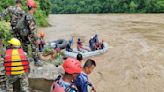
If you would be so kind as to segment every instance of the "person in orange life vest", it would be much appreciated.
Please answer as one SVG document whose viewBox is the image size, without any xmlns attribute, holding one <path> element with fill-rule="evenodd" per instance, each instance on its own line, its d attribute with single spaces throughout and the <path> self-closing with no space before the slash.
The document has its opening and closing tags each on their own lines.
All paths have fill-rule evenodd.
<svg viewBox="0 0 164 92">
<path fill-rule="evenodd" d="M 82 69 L 81 64 L 78 60 L 71 58 L 67 58 L 64 63 L 63 66 L 63 67 L 65 71 L 65 73 L 61 79 L 61 76 L 56 79 L 55 80 L 51 87 L 51 91 L 49 92 L 79 92 L 73 82 L 76 78 L 81 72 Z"/>
<path fill-rule="evenodd" d="M 96 92 L 95 88 L 93 86 L 88 80 L 88 75 L 92 73 L 92 72 L 96 66 L 96 64 L 94 60 L 90 59 L 88 59 L 85 63 L 83 67 L 83 68 L 82 72 L 78 75 L 75 81 L 75 85 L 76 85 L 79 91 L 80 92 L 88 92 L 88 86 L 91 86 L 92 88 L 92 92 Z"/>
<path fill-rule="evenodd" d="M 40 32 L 38 42 L 39 47 L 39 51 L 42 52 L 45 44 L 45 38 L 44 40 L 45 35 L 44 32 Z"/>
<path fill-rule="evenodd" d="M 90 49 L 88 48 L 83 46 L 82 42 L 80 38 L 78 38 L 77 45 L 77 50 L 80 51 L 88 51 L 89 53 Z"/>
<path fill-rule="evenodd" d="M 16 85 L 15 83 L 18 79 L 20 83 L 20 91 L 18 92 L 29 92 L 28 87 L 29 83 L 28 85 L 28 76 L 29 70 L 30 66 L 29 68 L 29 63 L 28 59 L 25 54 L 22 48 L 21 49 L 21 44 L 19 40 L 17 38 L 13 38 L 7 42 L 10 44 L 9 46 L 6 50 L 5 58 L 4 62 L 5 72 L 7 78 L 6 83 L 6 88 L 7 92 L 13 92 L 13 86 Z"/>
</svg>

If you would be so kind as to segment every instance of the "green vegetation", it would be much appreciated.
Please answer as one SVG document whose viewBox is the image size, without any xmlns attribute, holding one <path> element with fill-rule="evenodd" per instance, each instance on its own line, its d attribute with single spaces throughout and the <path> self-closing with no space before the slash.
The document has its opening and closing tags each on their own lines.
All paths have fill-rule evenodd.
<svg viewBox="0 0 164 92">
<path fill-rule="evenodd" d="M 2 40 L 2 41 L 5 46 L 9 45 L 7 43 L 7 42 L 11 37 L 10 28 L 11 30 L 10 23 L 9 22 L 1 21 L 0 24 L 0 37 L 4 38 Z"/>
<path fill-rule="evenodd" d="M 37 10 L 34 16 L 35 16 L 38 26 L 45 27 L 47 27 L 49 25 L 47 19 L 48 16 L 51 10 L 50 6 L 51 7 L 49 0 L 40 0 L 45 4 L 38 3 L 41 1 L 39 0 L 35 0 L 37 3 Z M 6 16 L 5 19 L 7 21 L 0 21 L 0 37 L 3 38 L 3 43 L 6 47 L 7 45 L 7 41 L 12 37 L 10 31 L 11 29 L 9 21 L 10 21 L 9 16 Z M 4 11 L 7 7 L 12 6 L 16 5 L 15 4 L 15 0 L 0 0 L 0 13 Z M 23 5 L 23 9 L 27 12 L 28 11 L 27 8 L 26 4 L 26 0 L 22 0 L 23 2 L 22 1 Z M 44 7 L 44 9 L 42 8 L 40 7 Z"/>
<path fill-rule="evenodd" d="M 52 13 L 60 14 L 67 13 L 65 14 L 82 13 L 164 13 L 164 0 L 51 0 L 52 8 Z"/>
<path fill-rule="evenodd" d="M 50 6 L 51 7 L 49 0 L 35 0 L 37 3 L 37 10 L 35 16 L 36 20 L 38 24 L 38 26 L 44 27 L 48 26 L 48 23 L 47 18 L 51 10 Z M 10 6 L 16 5 L 15 4 L 15 0 L 0 0 L 0 12 L 3 12 L 3 10 Z M 22 0 L 23 2 L 23 9 L 27 12 L 26 0 Z M 7 21 L 9 21 L 9 19 L 7 16 Z"/>
<path fill-rule="evenodd" d="M 43 56 L 53 55 L 52 54 L 54 53 L 54 49 L 49 46 L 48 46 L 44 48 L 43 52 Z"/>
</svg>

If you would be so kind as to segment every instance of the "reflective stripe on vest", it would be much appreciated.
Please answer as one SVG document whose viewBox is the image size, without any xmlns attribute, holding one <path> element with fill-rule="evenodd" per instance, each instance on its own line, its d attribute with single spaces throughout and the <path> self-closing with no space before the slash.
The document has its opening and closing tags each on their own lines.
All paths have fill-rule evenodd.
<svg viewBox="0 0 164 92">
<path fill-rule="evenodd" d="M 4 65 L 6 71 L 6 75 L 16 75 L 25 73 L 29 72 L 29 63 L 25 55 L 23 50 L 21 48 L 19 49 L 9 49 L 6 51 L 6 55 Z"/>
</svg>

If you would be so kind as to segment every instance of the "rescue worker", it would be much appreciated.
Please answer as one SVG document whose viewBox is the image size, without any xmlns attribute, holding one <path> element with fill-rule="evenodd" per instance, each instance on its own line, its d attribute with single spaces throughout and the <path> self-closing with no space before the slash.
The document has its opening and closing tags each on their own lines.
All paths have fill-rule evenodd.
<svg viewBox="0 0 164 92">
<path fill-rule="evenodd" d="M 8 14 L 10 18 L 11 29 L 12 27 L 11 33 L 14 37 L 18 38 L 19 36 L 19 32 L 17 31 L 20 31 L 15 28 L 19 20 L 21 19 L 25 12 L 22 10 L 22 1 L 20 0 L 16 0 L 16 5 L 14 6 L 10 6 L 7 8 L 5 10 L 0 16 L 1 18 L 5 18 Z"/>
<path fill-rule="evenodd" d="M 29 0 L 27 1 L 28 11 L 28 12 L 25 16 L 25 23 L 26 21 L 25 25 L 26 24 L 24 29 L 19 31 L 21 32 L 20 34 L 21 38 L 20 39 L 22 43 L 23 50 L 26 52 L 28 52 L 28 48 L 30 43 L 30 47 L 32 48 L 32 58 L 33 56 L 35 66 L 42 66 L 42 64 L 40 60 L 39 59 L 39 53 L 38 55 L 39 51 L 38 46 L 38 41 L 37 43 L 38 39 L 37 32 L 36 28 L 37 28 L 36 22 L 33 16 L 35 14 L 37 6 L 35 1 Z"/>
<path fill-rule="evenodd" d="M 83 44 L 80 38 L 78 38 L 77 45 L 77 50 L 83 52 L 84 51 L 88 51 L 89 53 L 90 49 L 90 48 L 83 46 Z"/>
<path fill-rule="evenodd" d="M 95 43 L 99 43 L 98 35 L 96 33 L 94 37 L 93 38 L 93 39 Z"/>
<path fill-rule="evenodd" d="M 95 36 L 93 38 L 95 46 L 95 49 L 98 50 L 99 48 L 99 43 L 100 45 L 99 41 L 98 36 L 96 33 Z"/>
<path fill-rule="evenodd" d="M 82 69 L 81 64 L 78 60 L 71 58 L 67 58 L 64 63 L 63 66 L 63 67 L 65 71 L 65 73 L 61 79 L 60 77 L 62 76 L 60 76 L 56 79 L 52 85 L 51 90 L 50 92 L 78 92 L 77 88 L 74 84 L 73 82 L 79 74 L 80 73 Z"/>
<path fill-rule="evenodd" d="M 29 83 L 28 85 L 28 76 L 29 70 L 30 66 L 29 68 L 29 63 L 28 59 L 25 54 L 22 48 L 21 47 L 21 42 L 16 38 L 12 38 L 8 43 L 10 44 L 6 51 L 4 63 L 6 78 L 7 78 L 6 83 L 6 88 L 7 92 L 13 92 L 13 86 L 16 85 L 15 83 L 18 79 L 20 83 L 20 91 L 18 92 L 29 92 L 28 87 Z"/>
<path fill-rule="evenodd" d="M 94 60 L 90 59 L 88 59 L 85 63 L 83 67 L 83 68 L 82 72 L 78 75 L 75 81 L 75 83 L 79 91 L 80 92 L 88 92 L 88 86 L 91 86 L 92 87 L 91 91 L 96 92 L 95 88 L 93 86 L 88 80 L 88 75 L 92 73 L 92 72 L 96 66 L 96 64 Z"/>
<path fill-rule="evenodd" d="M 72 43 L 70 39 L 69 42 L 66 46 L 66 51 L 71 52 L 74 50 L 71 48 L 71 45 Z"/>
<path fill-rule="evenodd" d="M 40 32 L 39 37 L 38 43 L 39 47 L 39 51 L 42 52 L 45 44 L 45 40 L 44 39 L 45 35 L 44 32 Z"/>
<path fill-rule="evenodd" d="M 96 49 L 95 48 L 95 44 L 93 39 L 92 37 L 89 41 L 89 46 L 91 50 L 91 51 L 95 51 Z"/>
</svg>

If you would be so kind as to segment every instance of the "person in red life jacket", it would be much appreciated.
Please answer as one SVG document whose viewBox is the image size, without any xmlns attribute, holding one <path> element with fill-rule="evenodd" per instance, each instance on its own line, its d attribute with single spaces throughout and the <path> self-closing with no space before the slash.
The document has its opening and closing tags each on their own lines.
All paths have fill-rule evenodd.
<svg viewBox="0 0 164 92">
<path fill-rule="evenodd" d="M 45 38 L 44 40 L 45 35 L 44 32 L 40 32 L 38 40 L 39 50 L 41 53 L 43 51 L 45 43 Z"/>
<path fill-rule="evenodd" d="M 21 44 L 19 40 L 16 38 L 12 38 L 8 43 L 10 44 L 8 48 L 6 50 L 5 58 L 4 63 L 5 71 L 7 80 L 6 81 L 6 88 L 7 92 L 13 92 L 13 86 L 16 85 L 15 83 L 18 79 L 20 83 L 20 91 L 18 92 L 29 92 L 28 87 L 29 83 L 28 85 L 28 76 L 29 70 L 30 66 L 29 68 L 29 63 L 28 59 L 25 54 L 22 48 L 21 49 Z"/>
<path fill-rule="evenodd" d="M 81 72 L 82 69 L 81 64 L 78 60 L 71 58 L 67 58 L 64 63 L 63 65 L 64 71 L 65 69 L 65 74 L 62 76 L 64 77 L 58 76 L 57 80 L 56 78 L 53 84 L 52 84 L 50 92 L 78 92 L 78 90 L 76 86 L 75 86 L 73 82 L 76 78 Z"/>
<path fill-rule="evenodd" d="M 78 38 L 77 45 L 77 50 L 82 52 L 85 51 L 89 51 L 87 52 L 92 51 L 88 48 L 83 46 L 83 44 L 80 38 Z"/>
<path fill-rule="evenodd" d="M 76 85 L 79 91 L 80 92 L 88 92 L 88 86 L 91 86 L 92 90 L 90 91 L 95 92 L 96 92 L 95 88 L 93 86 L 88 80 L 88 75 L 92 73 L 92 72 L 96 66 L 96 64 L 94 60 L 90 59 L 88 59 L 85 63 L 83 67 L 83 68 L 82 72 L 78 75 L 75 81 L 75 85 Z"/>
</svg>

